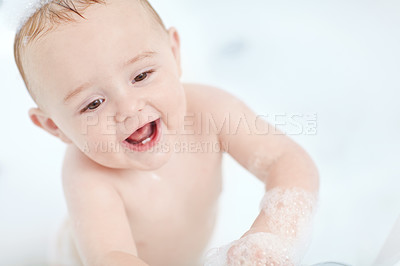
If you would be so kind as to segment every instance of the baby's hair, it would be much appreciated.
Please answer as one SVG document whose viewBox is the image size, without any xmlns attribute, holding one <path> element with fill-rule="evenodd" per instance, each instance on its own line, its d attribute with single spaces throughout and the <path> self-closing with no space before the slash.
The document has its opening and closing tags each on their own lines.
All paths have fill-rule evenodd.
<svg viewBox="0 0 400 266">
<path fill-rule="evenodd" d="M 16 64 L 24 82 L 33 99 L 36 101 L 35 96 L 32 92 L 30 85 L 28 82 L 22 63 L 22 50 L 30 43 L 38 39 L 58 25 L 64 23 L 77 21 L 71 15 L 76 14 L 83 18 L 85 18 L 81 13 L 92 4 L 101 4 L 106 5 L 107 0 L 54 0 L 44 5 L 29 18 L 19 30 L 16 34 L 14 42 L 14 56 Z M 160 17 L 147 0 L 130 0 L 133 1 L 138 1 L 144 8 L 161 27 L 165 30 L 165 26 Z"/>
</svg>

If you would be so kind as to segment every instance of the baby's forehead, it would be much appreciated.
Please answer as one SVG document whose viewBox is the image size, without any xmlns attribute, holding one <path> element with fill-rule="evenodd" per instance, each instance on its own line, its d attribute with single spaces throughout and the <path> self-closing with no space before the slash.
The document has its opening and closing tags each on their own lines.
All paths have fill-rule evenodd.
<svg viewBox="0 0 400 266">
<path fill-rule="evenodd" d="M 81 77 L 85 74 L 84 78 L 92 76 L 96 73 L 104 73 L 107 67 L 114 69 L 124 61 L 142 52 L 146 49 L 153 50 L 162 49 L 161 34 L 162 30 L 154 30 L 154 23 L 148 21 L 147 23 L 142 20 L 144 15 L 149 16 L 144 12 L 138 14 L 136 18 L 129 17 L 131 12 L 121 12 L 117 14 L 113 14 L 114 11 L 119 9 L 115 8 L 110 12 L 100 9 L 92 11 L 88 10 L 87 16 L 88 20 L 84 20 L 74 23 L 62 25 L 56 28 L 51 30 L 31 45 L 26 51 L 26 60 L 25 67 L 28 71 L 28 80 L 33 81 L 32 87 L 35 95 L 41 95 L 43 90 L 42 85 L 46 84 L 46 88 L 57 86 L 60 80 L 64 80 L 66 75 L 80 84 L 82 80 L 77 81 L 77 77 Z M 104 15 L 108 14 L 107 18 L 97 15 Z M 166 35 L 164 31 L 164 39 Z"/>
<path fill-rule="evenodd" d="M 161 19 L 149 3 L 145 0 L 108 0 L 103 4 L 93 4 L 81 9 L 76 8 L 77 12 L 74 12 L 63 7 L 53 4 L 52 8 L 48 10 L 49 16 L 46 16 L 47 13 L 40 17 L 49 17 L 46 19 L 41 19 L 38 21 L 32 23 L 37 24 L 44 24 L 39 27 L 30 25 L 31 30 L 36 27 L 33 34 L 23 34 L 22 43 L 26 45 L 30 42 L 41 37 L 54 30 L 58 30 L 72 26 L 78 26 L 81 24 L 94 24 L 98 27 L 97 29 L 101 28 L 104 21 L 109 24 L 111 23 L 115 25 L 115 30 L 124 29 L 124 25 L 130 28 L 139 28 L 145 25 L 149 25 L 166 32 L 166 29 Z M 55 14 L 57 18 L 53 18 Z M 61 2 L 66 0 L 60 0 Z"/>
<path fill-rule="evenodd" d="M 148 0 L 114 0 L 110 1 L 107 1 L 106 5 L 95 5 L 91 6 L 89 10 L 85 11 L 84 15 L 88 23 L 97 23 L 101 24 L 104 19 L 107 23 L 111 23 L 115 22 L 115 24 L 120 23 L 123 25 L 127 25 L 134 28 L 139 27 L 150 25 L 155 28 L 165 30 L 165 27 L 161 19 L 157 13 L 147 1 Z"/>
<path fill-rule="evenodd" d="M 46 93 L 41 85 L 46 76 L 38 78 L 37 71 L 42 65 L 43 59 L 68 48 L 68 41 L 73 38 L 74 27 L 84 30 L 81 26 L 85 24 L 92 24 L 92 27 L 87 27 L 86 30 L 93 33 L 100 30 L 109 23 L 113 24 L 108 33 L 100 32 L 104 34 L 103 39 L 99 39 L 99 43 L 103 42 L 112 34 L 120 33 L 128 35 L 125 29 L 138 29 L 142 28 L 146 25 L 151 25 L 150 28 L 159 30 L 166 34 L 166 30 L 161 19 L 151 6 L 146 0 L 59 0 L 47 5 L 47 7 L 40 10 L 24 24 L 16 35 L 14 49 L 17 66 L 28 89 L 34 99 Z M 53 39 L 62 36 L 64 43 L 48 42 L 49 38 L 53 37 Z M 84 8 L 79 4 L 86 3 Z M 143 33 L 137 38 L 142 39 Z M 72 7 L 77 10 L 71 12 Z M 84 41 L 80 45 L 85 46 Z M 110 47 L 110 50 L 117 47 Z M 36 52 L 41 49 L 41 53 Z"/>
<path fill-rule="evenodd" d="M 78 18 L 74 21 L 67 21 L 45 29 L 41 35 L 25 47 L 31 46 L 32 49 L 26 49 L 26 55 L 40 54 L 41 57 L 53 56 L 73 47 L 76 49 L 70 53 L 77 53 L 84 50 L 89 43 L 94 46 L 92 48 L 100 47 L 107 42 L 115 46 L 105 47 L 106 51 L 109 53 L 121 46 L 123 43 L 128 43 L 128 38 L 131 44 L 140 43 L 151 37 L 159 41 L 162 36 L 165 37 L 166 31 L 160 24 L 156 24 L 154 19 L 148 10 L 136 1 L 126 0 L 114 0 L 106 5 L 98 5 L 90 7 L 83 13 L 84 18 Z M 25 36 L 22 42 L 29 42 L 29 36 Z M 97 43 L 90 42 L 94 39 L 98 40 Z M 88 53 L 92 52 L 92 49 L 87 49 Z M 110 43 L 115 39 L 115 44 Z"/>
</svg>

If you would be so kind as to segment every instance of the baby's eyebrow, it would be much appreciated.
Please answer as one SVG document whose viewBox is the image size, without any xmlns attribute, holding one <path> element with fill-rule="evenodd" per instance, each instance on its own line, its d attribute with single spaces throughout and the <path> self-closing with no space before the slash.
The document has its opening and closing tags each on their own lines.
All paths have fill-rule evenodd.
<svg viewBox="0 0 400 266">
<path fill-rule="evenodd" d="M 156 54 L 155 52 L 151 51 L 146 51 L 128 60 L 121 65 L 121 69 L 126 67 L 137 62 L 138 61 L 142 60 L 142 59 L 151 57 Z"/>
<path fill-rule="evenodd" d="M 143 58 L 147 58 L 151 57 L 156 54 L 155 52 L 151 51 L 146 51 L 140 54 L 139 54 L 123 63 L 120 68 L 124 68 L 139 61 L 145 59 Z M 68 93 L 64 98 L 64 102 L 65 104 L 72 98 L 80 93 L 92 84 L 88 83 L 90 82 L 86 82 L 82 84 L 75 89 Z"/>
<path fill-rule="evenodd" d="M 90 83 L 86 82 L 84 83 L 69 93 L 64 97 L 64 103 L 66 103 L 72 98 L 83 91 L 85 89 L 90 86 Z"/>
</svg>

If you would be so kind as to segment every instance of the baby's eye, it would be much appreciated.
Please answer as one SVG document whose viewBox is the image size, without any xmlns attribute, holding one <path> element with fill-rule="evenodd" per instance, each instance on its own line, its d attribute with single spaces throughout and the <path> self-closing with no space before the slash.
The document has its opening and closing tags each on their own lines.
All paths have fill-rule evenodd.
<svg viewBox="0 0 400 266">
<path fill-rule="evenodd" d="M 139 82 L 143 80 L 147 77 L 147 73 L 145 72 L 143 73 L 139 74 L 141 75 L 136 76 L 134 80 L 136 81 L 134 82 Z"/>
<path fill-rule="evenodd" d="M 81 110 L 81 114 L 82 113 L 88 110 L 94 110 L 98 108 L 105 100 L 103 99 L 97 99 L 95 100 L 89 104 L 84 108 Z"/>
<path fill-rule="evenodd" d="M 136 82 L 140 82 L 144 80 L 148 77 L 148 75 L 154 72 L 153 70 L 149 70 L 151 71 L 147 71 L 140 74 L 134 78 L 135 83 Z"/>
</svg>

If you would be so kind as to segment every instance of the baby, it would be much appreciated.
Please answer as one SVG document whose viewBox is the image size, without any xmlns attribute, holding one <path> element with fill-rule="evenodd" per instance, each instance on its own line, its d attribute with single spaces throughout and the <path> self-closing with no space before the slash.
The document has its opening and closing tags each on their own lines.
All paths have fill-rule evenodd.
<svg viewBox="0 0 400 266">
<path fill-rule="evenodd" d="M 67 144 L 62 177 L 62 181 L 69 214 L 68 227 L 60 235 L 70 231 L 71 247 L 69 254 L 76 254 L 75 263 L 68 264 L 61 255 L 56 255 L 55 265 L 152 265 L 156 266 L 205 265 L 297 265 L 301 260 L 307 246 L 310 224 L 319 184 L 317 169 L 308 154 L 292 140 L 257 116 L 242 102 L 223 90 L 203 85 L 181 83 L 180 42 L 176 28 L 166 29 L 158 15 L 146 0 L 60 0 L 56 1 L 42 1 L 22 23 L 15 40 L 15 58 L 22 77 L 37 106 L 28 112 L 33 123 Z M 265 184 L 266 194 L 260 205 L 260 213 L 243 237 L 222 248 L 210 251 L 204 262 L 202 256 L 212 233 L 217 212 L 217 203 L 222 188 L 221 161 L 223 153 L 229 154 Z M 60 249 L 70 248 L 62 243 Z"/>
</svg>

